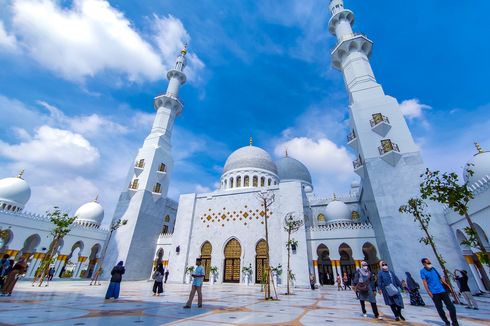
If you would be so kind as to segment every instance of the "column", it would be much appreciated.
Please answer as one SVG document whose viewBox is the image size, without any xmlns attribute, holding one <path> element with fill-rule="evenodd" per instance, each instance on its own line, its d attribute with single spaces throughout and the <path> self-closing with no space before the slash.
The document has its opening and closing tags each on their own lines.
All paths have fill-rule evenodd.
<svg viewBox="0 0 490 326">
<path fill-rule="evenodd" d="M 338 273 L 340 273 L 339 266 L 340 268 L 340 260 L 332 260 L 332 266 L 335 270 L 335 275 L 336 273 L 335 277 L 339 275 L 342 277 L 342 275 Z"/>
<path fill-rule="evenodd" d="M 465 255 L 464 257 L 476 282 L 478 287 L 480 291 L 486 292 L 483 282 L 482 282 L 480 273 L 476 267 L 473 260 L 473 256 L 471 255 Z"/>
<path fill-rule="evenodd" d="M 320 278 L 318 264 L 318 260 L 313 260 L 313 264 L 315 277 L 315 284 L 320 285 Z"/>
<path fill-rule="evenodd" d="M 361 264 L 362 260 L 355 260 L 355 263 L 356 269 L 361 267 Z"/>
<path fill-rule="evenodd" d="M 54 278 L 59 278 L 59 274 L 63 265 L 67 258 L 67 255 L 58 255 L 57 259 L 55 263 L 55 273 Z"/>
<path fill-rule="evenodd" d="M 81 256 L 78 259 L 78 261 L 73 273 L 72 278 L 75 279 L 79 279 L 83 268 L 82 267 L 86 264 L 84 264 L 87 259 L 87 257 Z"/>
</svg>

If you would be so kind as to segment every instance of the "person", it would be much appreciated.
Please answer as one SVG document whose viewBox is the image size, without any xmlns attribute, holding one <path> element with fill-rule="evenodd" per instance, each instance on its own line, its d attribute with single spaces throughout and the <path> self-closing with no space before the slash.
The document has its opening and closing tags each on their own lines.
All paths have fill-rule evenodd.
<svg viewBox="0 0 490 326">
<path fill-rule="evenodd" d="M 5 296 L 3 295 L 11 296 L 11 295 L 16 284 L 21 275 L 25 273 L 27 270 L 27 264 L 24 258 L 22 258 L 14 265 L 12 260 L 10 264 L 14 266 L 13 267 L 11 267 L 3 287 L 2 290 L 2 295 Z"/>
<path fill-rule="evenodd" d="M 362 311 L 364 317 L 367 317 L 367 312 L 365 306 L 366 301 L 370 302 L 373 313 L 375 318 L 382 320 L 383 319 L 379 314 L 377 307 L 376 300 L 374 293 L 375 289 L 373 275 L 369 269 L 367 262 L 363 261 L 361 263 L 361 268 L 357 270 L 354 276 L 353 280 L 353 284 L 358 294 Z"/>
<path fill-rule="evenodd" d="M 468 278 L 467 271 L 465 270 L 459 270 L 457 268 L 454 272 L 454 278 L 457 282 L 461 293 L 465 299 L 468 305 L 469 306 L 465 308 L 477 310 L 479 309 L 476 301 L 473 297 L 470 289 L 468 285 Z"/>
<path fill-rule="evenodd" d="M 110 283 L 105 296 L 105 299 L 109 299 L 111 298 L 118 299 L 120 291 L 120 284 L 122 280 L 122 276 L 125 272 L 125 268 L 123 265 L 123 261 L 121 261 L 112 269 L 111 273 L 112 277 L 111 275 Z"/>
<path fill-rule="evenodd" d="M 52 268 L 51 266 L 48 272 L 48 281 L 52 281 L 53 278 L 55 273 L 55 269 L 53 265 Z"/>
<path fill-rule="evenodd" d="M 388 265 L 384 260 L 380 262 L 381 269 L 378 273 L 378 289 L 379 293 L 383 295 L 384 303 L 389 306 L 393 312 L 396 321 L 402 320 L 404 321 L 405 319 L 401 312 L 404 307 L 403 299 L 399 290 L 401 283 L 398 277 L 394 273 L 390 271 Z"/>
<path fill-rule="evenodd" d="M 416 306 L 425 306 L 425 303 L 422 298 L 419 291 L 420 287 L 420 286 L 413 278 L 409 272 L 405 272 L 407 278 L 406 282 L 410 300 L 410 304 Z"/>
<path fill-rule="evenodd" d="M 196 268 L 194 269 L 194 273 L 191 275 L 193 278 L 192 288 L 187 302 L 185 306 L 182 308 L 191 308 L 191 305 L 196 292 L 197 292 L 198 296 L 198 307 L 201 308 L 202 306 L 202 286 L 205 274 L 204 273 L 204 269 L 201 265 L 202 260 L 199 258 L 197 259 L 196 260 Z"/>
<path fill-rule="evenodd" d="M 311 290 L 315 290 L 315 278 L 313 273 L 310 273 L 309 279 L 310 283 Z"/>
<path fill-rule="evenodd" d="M 442 303 L 444 302 L 445 305 L 450 314 L 451 321 L 453 326 L 459 325 L 457 320 L 456 309 L 449 296 L 449 292 L 445 289 L 444 285 L 448 286 L 446 282 L 440 275 L 436 269 L 432 266 L 431 262 L 428 258 L 424 258 L 420 260 L 424 267 L 420 271 L 420 275 L 424 286 L 427 292 L 432 299 L 434 303 L 438 313 L 440 317 L 446 325 L 451 325 L 444 311 Z"/>
<path fill-rule="evenodd" d="M 3 287 L 5 280 L 7 277 L 8 272 L 10 269 L 10 259 L 9 261 L 10 255 L 8 254 L 4 254 L 4 255 L 0 261 L 0 289 Z"/>
<path fill-rule="evenodd" d="M 336 281 L 338 289 L 339 292 L 342 288 L 342 279 L 340 275 L 337 275 Z"/>
<path fill-rule="evenodd" d="M 165 274 L 164 283 L 167 283 L 167 281 L 169 273 L 168 266 L 167 267 L 166 271 L 165 269 Z"/>
<path fill-rule="evenodd" d="M 348 290 L 347 289 L 348 286 L 349 290 L 351 290 L 350 283 L 350 279 L 346 272 L 344 272 L 343 278 L 344 290 Z"/>
<path fill-rule="evenodd" d="M 155 295 L 160 296 L 161 293 L 163 293 L 163 289 L 164 269 L 162 264 L 160 262 L 157 267 L 152 277 L 154 281 L 153 288 L 153 293 L 154 297 Z"/>
</svg>

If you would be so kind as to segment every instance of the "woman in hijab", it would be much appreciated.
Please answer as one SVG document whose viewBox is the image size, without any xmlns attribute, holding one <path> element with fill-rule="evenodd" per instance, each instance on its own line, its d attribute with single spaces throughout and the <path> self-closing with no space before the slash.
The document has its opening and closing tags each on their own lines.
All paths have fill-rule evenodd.
<svg viewBox="0 0 490 326">
<path fill-rule="evenodd" d="M 361 268 L 357 270 L 354 276 L 353 280 L 353 284 L 355 288 L 359 298 L 362 311 L 364 317 L 367 317 L 367 312 L 365 306 L 366 301 L 370 302 L 371 306 L 374 316 L 374 318 L 383 319 L 379 314 L 376 303 L 376 299 L 374 294 L 375 288 L 373 277 L 373 275 L 370 271 L 367 262 L 363 261 L 361 263 Z"/>
<path fill-rule="evenodd" d="M 123 261 L 121 261 L 112 269 L 111 274 L 112 276 L 110 282 L 105 298 L 108 299 L 112 298 L 116 299 L 119 297 L 120 289 L 120 284 L 122 280 L 122 276 L 125 272 L 125 269 L 123 265 Z"/>
<path fill-rule="evenodd" d="M 416 306 L 425 306 L 425 303 L 422 298 L 419 292 L 420 285 L 415 281 L 409 272 L 406 272 L 406 281 L 410 299 L 410 304 Z"/>
<path fill-rule="evenodd" d="M 7 278 L 2 289 L 2 295 L 5 296 L 3 295 L 11 296 L 11 295 L 16 284 L 21 275 L 25 273 L 27 270 L 27 264 L 24 258 L 21 258 L 13 267 L 8 274 Z"/>
<path fill-rule="evenodd" d="M 401 313 L 401 311 L 404 307 L 403 300 L 399 289 L 401 286 L 401 282 L 395 274 L 389 270 L 388 264 L 384 261 L 380 261 L 381 270 L 378 273 L 378 285 L 379 293 L 382 294 L 386 305 L 389 305 L 393 312 L 395 317 L 396 321 L 402 320 L 405 321 L 404 317 Z"/>
</svg>

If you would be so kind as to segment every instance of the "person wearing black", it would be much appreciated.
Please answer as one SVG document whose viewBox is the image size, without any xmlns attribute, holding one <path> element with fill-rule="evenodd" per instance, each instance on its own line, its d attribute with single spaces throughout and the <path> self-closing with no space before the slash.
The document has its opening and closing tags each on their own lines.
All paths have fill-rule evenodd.
<svg viewBox="0 0 490 326">
<path fill-rule="evenodd" d="M 123 261 L 121 261 L 112 269 L 111 274 L 111 278 L 109 286 L 106 293 L 105 299 L 109 299 L 112 298 L 116 299 L 119 297 L 120 289 L 120 284 L 122 280 L 122 276 L 125 272 L 125 269 L 123 265 Z"/>
<path fill-rule="evenodd" d="M 157 267 L 152 277 L 154 281 L 153 288 L 153 293 L 154 297 L 155 295 L 160 296 L 161 293 L 163 293 L 163 288 L 164 270 L 163 266 L 160 262 Z"/>
<path fill-rule="evenodd" d="M 410 299 L 410 304 L 416 306 L 425 306 L 425 303 L 422 298 L 419 291 L 420 287 L 420 286 L 413 278 L 409 272 L 405 272 L 406 276 L 407 276 L 406 280 L 407 288 L 409 293 Z"/>
<path fill-rule="evenodd" d="M 6 278 L 7 278 L 7 276 L 10 271 L 11 267 L 11 263 L 9 259 L 10 257 L 10 255 L 6 254 L 5 253 L 3 257 L 0 261 L 0 289 L 2 288 Z"/>
<path fill-rule="evenodd" d="M 374 318 L 383 319 L 379 314 L 374 293 L 376 289 L 374 282 L 373 275 L 369 269 L 367 262 L 363 261 L 361 263 L 361 268 L 356 271 L 354 275 L 353 282 L 356 292 L 360 301 L 362 312 L 364 317 L 367 317 L 367 313 L 365 305 L 366 301 L 370 302 L 371 306 L 374 316 Z"/>
<path fill-rule="evenodd" d="M 465 308 L 477 310 L 479 309 L 476 301 L 473 297 L 470 289 L 468 285 L 468 278 L 467 271 L 465 270 L 460 270 L 456 269 L 454 272 L 454 278 L 457 282 L 461 293 L 467 302 L 469 306 Z"/>
<path fill-rule="evenodd" d="M 168 278 L 169 273 L 168 266 L 167 267 L 166 271 L 165 269 L 165 274 L 164 283 L 166 283 Z"/>
</svg>

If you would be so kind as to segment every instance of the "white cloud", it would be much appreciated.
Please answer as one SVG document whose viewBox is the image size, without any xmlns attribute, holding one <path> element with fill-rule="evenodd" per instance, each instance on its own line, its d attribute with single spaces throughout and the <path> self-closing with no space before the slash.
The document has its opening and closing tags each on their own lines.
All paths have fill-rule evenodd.
<svg viewBox="0 0 490 326">
<path fill-rule="evenodd" d="M 1 20 L 0 23 L 0 50 L 3 49 L 9 51 L 11 51 L 16 50 L 17 46 L 17 41 L 15 37 L 7 32 L 5 29 L 4 24 Z"/>
<path fill-rule="evenodd" d="M 165 77 L 165 70 L 173 64 L 179 49 L 185 40 L 191 39 L 180 20 L 171 16 L 160 18 L 155 16 L 155 34 L 150 37 L 151 43 L 144 39 L 122 12 L 114 8 L 105 0 L 74 0 L 69 8 L 63 7 L 62 2 L 46 0 L 15 0 L 12 4 L 12 33 L 32 57 L 43 66 L 66 79 L 79 82 L 105 71 L 110 71 L 126 74 L 130 81 L 155 80 Z M 189 53 L 191 80 L 196 78 L 195 73 L 205 66 L 195 54 Z M 152 46 L 151 42 L 157 42 L 157 49 Z M 0 43 L 2 35 L 3 29 L 0 29 Z"/>
<path fill-rule="evenodd" d="M 200 184 L 199 184 L 195 186 L 195 192 L 198 193 L 207 193 L 211 192 L 211 189 L 208 187 L 204 186 Z"/>
<path fill-rule="evenodd" d="M 36 130 L 34 137 L 30 140 L 16 144 L 10 144 L 0 141 L 0 155 L 18 161 L 51 166 L 54 168 L 59 166 L 72 167 L 81 167 L 95 163 L 100 157 L 98 150 L 89 143 L 82 135 L 74 133 L 68 130 L 58 129 L 45 125 Z"/>
<path fill-rule="evenodd" d="M 432 107 L 428 105 L 420 103 L 419 99 L 408 99 L 410 100 L 405 100 L 400 104 L 400 108 L 404 116 L 411 120 L 418 118 L 420 119 L 423 118 L 423 111 L 426 110 L 431 109 Z"/>
</svg>

